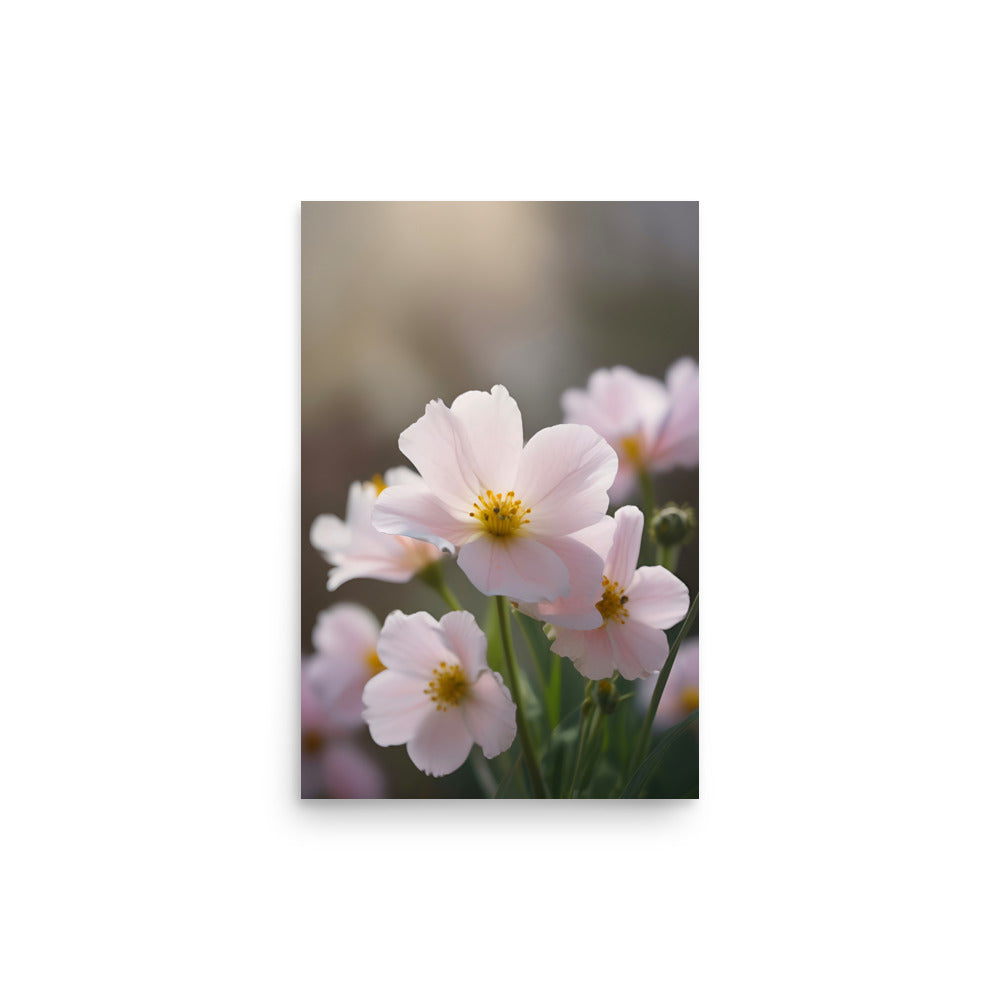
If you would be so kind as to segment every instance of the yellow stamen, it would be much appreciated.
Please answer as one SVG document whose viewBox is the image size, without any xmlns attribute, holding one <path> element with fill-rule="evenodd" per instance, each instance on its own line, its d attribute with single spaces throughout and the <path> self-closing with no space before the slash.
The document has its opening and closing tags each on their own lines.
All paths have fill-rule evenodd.
<svg viewBox="0 0 1000 1000">
<path fill-rule="evenodd" d="M 637 434 L 623 438 L 620 446 L 622 451 L 627 458 L 634 466 L 639 467 L 644 466 L 645 462 L 643 455 L 642 438 Z"/>
<path fill-rule="evenodd" d="M 378 495 L 387 488 L 387 484 L 381 475 L 376 473 L 371 477 L 371 482 L 375 487 Z"/>
<path fill-rule="evenodd" d="M 605 624 L 609 620 L 613 620 L 619 624 L 623 623 L 629 616 L 629 612 L 624 606 L 628 601 L 628 596 L 623 594 L 623 589 L 619 583 L 610 581 L 607 576 L 603 576 L 602 581 L 604 588 L 603 597 L 594 605 L 601 614 Z"/>
<path fill-rule="evenodd" d="M 488 489 L 485 494 L 479 494 L 473 510 L 469 516 L 480 520 L 488 532 L 494 536 L 503 537 L 513 534 L 524 524 L 531 523 L 526 515 L 531 513 L 531 508 L 522 508 L 522 502 L 516 498 L 514 492 L 510 490 L 506 495 L 497 494 Z"/>
<path fill-rule="evenodd" d="M 432 678 L 423 692 L 429 695 L 431 700 L 436 706 L 436 711 L 447 711 L 449 706 L 457 706 L 467 693 L 468 683 L 462 667 L 458 664 L 448 665 L 442 660 L 440 666 L 434 669 Z"/>
<path fill-rule="evenodd" d="M 699 688 L 691 685 L 682 690 L 680 697 L 680 703 L 686 713 L 690 713 L 699 707 Z"/>
<path fill-rule="evenodd" d="M 302 732 L 302 737 L 301 744 L 303 753 L 311 754 L 318 753 L 324 746 L 324 738 L 322 734 L 315 730 L 307 729 Z"/>
<path fill-rule="evenodd" d="M 379 659 L 375 648 L 372 648 L 366 655 L 365 660 L 368 666 L 372 676 L 377 674 L 386 669 Z"/>
</svg>

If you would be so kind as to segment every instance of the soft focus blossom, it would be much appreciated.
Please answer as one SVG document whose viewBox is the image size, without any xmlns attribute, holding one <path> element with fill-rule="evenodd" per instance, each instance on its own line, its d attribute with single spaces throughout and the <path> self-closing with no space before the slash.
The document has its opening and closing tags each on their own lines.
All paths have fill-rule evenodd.
<svg viewBox="0 0 1000 1000">
<path fill-rule="evenodd" d="M 678 651 L 653 722 L 654 728 L 665 728 L 680 722 L 695 709 L 699 707 L 699 652 L 698 637 L 684 640 Z M 641 703 L 647 707 L 655 685 L 655 677 L 643 681 L 639 694 Z"/>
<path fill-rule="evenodd" d="M 327 715 L 305 671 L 301 675 L 301 797 L 306 798 L 332 797 L 337 798 L 377 798 L 385 795 L 386 781 L 382 771 L 369 756 L 350 743 L 337 737 L 337 727 Z"/>
<path fill-rule="evenodd" d="M 344 799 L 366 799 L 384 797 L 386 790 L 386 780 L 381 768 L 364 752 L 348 742 L 335 742 L 325 749 L 322 759 L 322 769 L 325 786 L 330 797 Z"/>
<path fill-rule="evenodd" d="M 556 625 L 552 629 L 554 636 L 552 651 L 571 659 L 582 674 L 591 679 L 610 678 L 616 669 L 627 681 L 647 676 L 662 668 L 668 652 L 668 642 L 663 630 L 682 620 L 689 607 L 688 589 L 679 579 L 661 566 L 637 566 L 643 528 L 643 515 L 635 506 L 619 508 L 614 517 L 614 530 L 604 563 L 602 578 L 603 593 L 596 606 L 602 620 L 600 627 L 587 630 L 572 629 Z"/>
<path fill-rule="evenodd" d="M 613 450 L 593 429 L 565 424 L 540 430 L 524 445 L 520 410 L 503 385 L 495 385 L 490 393 L 472 390 L 457 397 L 450 408 L 438 399 L 427 404 L 425 414 L 400 435 L 399 447 L 421 473 L 422 481 L 388 487 L 376 500 L 372 523 L 382 531 L 424 539 L 458 551 L 458 565 L 481 592 L 527 601 L 550 601 L 570 593 L 572 577 L 592 579 L 596 557 L 594 551 L 571 535 L 599 521 L 606 514 L 609 488 L 618 464 Z"/>
<path fill-rule="evenodd" d="M 567 422 L 592 427 L 611 444 L 619 458 L 618 472 L 610 493 L 613 503 L 625 498 L 634 491 L 638 470 L 663 471 L 678 465 L 691 466 L 698 464 L 698 367 L 691 358 L 681 358 L 670 367 L 663 382 L 649 376 L 641 375 L 624 366 L 597 370 L 589 377 L 586 390 L 572 388 L 563 393 L 561 402 Z"/>
<path fill-rule="evenodd" d="M 419 476 L 404 466 L 387 470 L 384 480 L 379 475 L 369 482 L 354 482 L 349 489 L 345 521 L 334 515 L 321 515 L 314 520 L 310 533 L 310 542 L 334 568 L 330 570 L 327 587 L 332 592 L 349 579 L 366 578 L 400 583 L 409 581 L 414 575 L 442 557 L 442 550 L 434 544 L 399 535 L 390 535 L 377 530 L 372 524 L 372 510 L 377 496 L 386 486 L 419 483 Z"/>
<path fill-rule="evenodd" d="M 397 610 L 388 616 L 379 638 L 378 655 L 386 669 L 368 682 L 364 690 L 365 717 L 373 740 L 381 746 L 405 744 L 412 763 L 429 775 L 440 776 L 453 772 L 465 761 L 475 742 L 489 759 L 510 748 L 516 733 L 515 706 L 500 676 L 489 669 L 486 657 L 487 639 L 468 611 L 446 613 L 439 622 L 423 611 L 408 616 Z"/>
<path fill-rule="evenodd" d="M 329 724 L 337 732 L 349 731 L 362 725 L 362 692 L 366 683 L 383 668 L 376 651 L 379 633 L 378 621 L 368 609 L 354 603 L 341 603 L 319 614 L 312 636 L 315 653 L 305 661 L 305 678 Z"/>
</svg>

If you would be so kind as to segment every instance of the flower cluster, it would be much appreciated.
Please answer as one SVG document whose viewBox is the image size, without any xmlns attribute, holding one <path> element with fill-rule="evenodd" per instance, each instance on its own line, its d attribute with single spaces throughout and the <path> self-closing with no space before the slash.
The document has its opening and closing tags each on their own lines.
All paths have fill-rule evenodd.
<svg viewBox="0 0 1000 1000">
<path fill-rule="evenodd" d="M 525 442 L 520 408 L 504 386 L 462 393 L 449 406 L 437 399 L 399 437 L 399 449 L 415 468 L 397 468 L 350 486 L 345 519 L 324 514 L 311 525 L 310 541 L 330 564 L 329 590 L 360 577 L 399 583 L 419 577 L 453 609 L 437 620 L 424 610 L 391 612 L 382 625 L 360 605 L 342 603 L 321 614 L 312 637 L 316 652 L 304 665 L 303 726 L 307 685 L 324 733 L 366 727 L 377 746 L 403 745 L 415 767 L 436 778 L 457 771 L 478 745 L 483 756 L 476 773 L 489 794 L 520 779 L 533 795 L 636 794 L 650 768 L 642 765 L 664 684 L 647 694 L 647 719 L 613 727 L 604 721 L 633 693 L 618 686 L 669 674 L 675 654 L 665 630 L 680 625 L 681 639 L 695 619 L 687 585 L 673 571 L 679 546 L 665 550 L 647 528 L 653 515 L 651 474 L 698 462 L 698 379 L 696 363 L 684 358 L 669 368 L 663 382 L 622 367 L 594 372 L 585 390 L 570 389 L 562 397 L 567 422 L 540 430 Z M 448 553 L 476 591 L 495 600 L 482 628 L 473 614 L 459 606 L 438 564 Z M 521 670 L 510 627 L 516 618 L 537 667 L 531 679 Z M 584 687 L 567 717 L 561 711 L 573 685 L 562 683 L 562 658 L 573 664 Z M 626 499 L 641 482 L 646 511 L 628 503 L 609 514 L 609 503 Z M 512 749 L 520 748 L 498 776 L 486 763 Z"/>
</svg>

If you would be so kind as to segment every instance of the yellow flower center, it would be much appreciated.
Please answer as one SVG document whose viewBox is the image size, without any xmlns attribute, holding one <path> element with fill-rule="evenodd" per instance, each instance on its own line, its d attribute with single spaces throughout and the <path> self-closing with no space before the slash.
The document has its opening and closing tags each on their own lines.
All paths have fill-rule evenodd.
<svg viewBox="0 0 1000 1000">
<path fill-rule="evenodd" d="M 309 729 L 302 731 L 302 737 L 301 744 L 303 753 L 312 754 L 317 753 L 322 750 L 325 741 L 323 735 L 316 730 Z"/>
<path fill-rule="evenodd" d="M 645 463 L 643 456 L 643 447 L 641 437 L 638 434 L 625 437 L 621 442 L 621 450 L 630 462 L 637 467 L 642 467 Z"/>
<path fill-rule="evenodd" d="M 365 656 L 365 660 L 372 676 L 377 674 L 386 669 L 378 657 L 376 649 L 372 647 Z"/>
<path fill-rule="evenodd" d="M 448 665 L 442 660 L 440 666 L 434 670 L 432 678 L 423 692 L 430 696 L 430 700 L 435 703 L 437 711 L 447 711 L 449 706 L 457 706 L 467 693 L 468 683 L 462 667 L 458 664 Z"/>
<path fill-rule="evenodd" d="M 376 495 L 379 495 L 388 487 L 383 477 L 380 474 L 376 473 L 371 477 L 371 483 L 375 486 L 377 493 Z"/>
<path fill-rule="evenodd" d="M 610 581 L 605 575 L 602 579 L 604 590 L 602 598 L 595 605 L 606 623 L 609 619 L 621 624 L 629 617 L 629 612 L 624 606 L 628 601 L 628 596 L 623 594 L 623 589 L 619 583 Z"/>
<path fill-rule="evenodd" d="M 531 522 L 526 515 L 531 513 L 531 508 L 522 508 L 522 502 L 516 498 L 514 492 L 510 491 L 503 496 L 487 489 L 485 496 L 480 494 L 469 516 L 480 520 L 488 532 L 495 536 L 504 537 L 513 534 L 523 525 Z"/>
<path fill-rule="evenodd" d="M 699 707 L 699 688 L 691 685 L 683 689 L 680 696 L 680 703 L 686 713 L 690 713 Z"/>
</svg>

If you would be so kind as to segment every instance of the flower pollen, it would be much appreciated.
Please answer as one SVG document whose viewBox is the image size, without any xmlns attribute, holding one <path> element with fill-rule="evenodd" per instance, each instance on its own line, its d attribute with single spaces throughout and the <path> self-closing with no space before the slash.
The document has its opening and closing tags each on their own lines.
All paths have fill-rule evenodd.
<svg viewBox="0 0 1000 1000">
<path fill-rule="evenodd" d="M 488 532 L 494 536 L 503 537 L 514 534 L 522 525 L 530 522 L 526 515 L 531 513 L 531 508 L 522 508 L 522 502 L 516 498 L 514 492 L 510 491 L 504 495 L 494 493 L 492 490 L 487 490 L 485 496 L 480 493 L 469 516 L 480 520 Z"/>
<path fill-rule="evenodd" d="M 689 714 L 699 707 L 699 690 L 697 686 L 688 686 L 683 689 L 680 695 L 680 703 L 685 713 Z"/>
<path fill-rule="evenodd" d="M 383 477 L 379 473 L 374 473 L 370 481 L 376 488 L 376 496 L 380 495 L 387 487 L 387 485 Z"/>
<path fill-rule="evenodd" d="M 368 651 L 365 657 L 365 661 L 369 669 L 372 677 L 386 669 L 384 664 L 380 660 L 374 647 Z"/>
<path fill-rule="evenodd" d="M 621 442 L 621 449 L 624 454 L 632 464 L 637 467 L 643 467 L 645 464 L 641 437 L 637 434 L 625 437 Z"/>
<path fill-rule="evenodd" d="M 430 695 L 430 699 L 436 706 L 436 711 L 447 711 L 448 707 L 457 706 L 467 693 L 468 683 L 462 667 L 458 664 L 448 665 L 442 660 L 440 666 L 434 669 L 432 678 L 422 693 Z"/>
<path fill-rule="evenodd" d="M 595 605 L 596 609 L 600 612 L 605 624 L 609 619 L 621 624 L 629 617 L 629 612 L 624 606 L 628 601 L 628 596 L 622 593 L 623 589 L 619 583 L 610 581 L 607 576 L 602 576 L 602 582 L 604 589 L 603 597 Z"/>
</svg>

